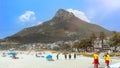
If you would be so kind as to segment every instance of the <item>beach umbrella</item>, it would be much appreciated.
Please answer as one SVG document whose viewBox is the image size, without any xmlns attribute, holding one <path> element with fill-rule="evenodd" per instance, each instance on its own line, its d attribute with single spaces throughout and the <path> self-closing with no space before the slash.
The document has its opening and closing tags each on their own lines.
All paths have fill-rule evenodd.
<svg viewBox="0 0 120 68">
<path fill-rule="evenodd" d="M 52 59 L 52 55 L 48 55 L 47 54 L 46 59 Z"/>
<path fill-rule="evenodd" d="M 8 55 L 16 55 L 16 52 L 8 52 Z"/>
</svg>

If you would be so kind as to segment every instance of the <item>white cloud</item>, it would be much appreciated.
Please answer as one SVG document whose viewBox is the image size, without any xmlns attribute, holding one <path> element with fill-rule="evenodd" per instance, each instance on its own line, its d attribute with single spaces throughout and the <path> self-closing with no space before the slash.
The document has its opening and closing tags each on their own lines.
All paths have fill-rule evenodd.
<svg viewBox="0 0 120 68">
<path fill-rule="evenodd" d="M 87 17 L 84 12 L 77 10 L 71 9 L 67 9 L 67 11 L 72 12 L 75 16 L 84 21 L 89 22 L 91 21 L 87 18 Z"/>
<path fill-rule="evenodd" d="M 33 26 L 37 26 L 42 24 L 44 22 L 38 22 L 38 23 L 31 25 Z"/>
<path fill-rule="evenodd" d="M 20 21 L 25 23 L 26 22 L 35 21 L 36 20 L 35 13 L 32 11 L 26 11 L 25 13 L 20 16 L 19 15 L 19 19 Z"/>
<path fill-rule="evenodd" d="M 35 25 L 39 25 L 43 23 L 44 22 L 39 22 Z"/>
</svg>

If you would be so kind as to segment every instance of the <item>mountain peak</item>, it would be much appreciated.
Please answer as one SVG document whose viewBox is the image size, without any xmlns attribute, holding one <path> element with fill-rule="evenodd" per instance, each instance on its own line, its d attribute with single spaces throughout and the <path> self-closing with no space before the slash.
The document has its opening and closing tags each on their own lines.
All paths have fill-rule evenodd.
<svg viewBox="0 0 120 68">
<path fill-rule="evenodd" d="M 55 17 L 70 17 L 74 16 L 74 14 L 63 9 L 59 9 L 55 15 Z"/>
<path fill-rule="evenodd" d="M 81 20 L 75 16 L 72 12 L 69 12 L 63 9 L 59 9 L 56 14 L 51 20 L 43 22 L 43 24 L 38 26 L 35 26 L 24 29 L 21 31 L 17 33 L 12 36 L 5 38 L 5 40 L 10 41 L 22 43 L 41 43 L 39 42 L 44 43 L 51 43 L 59 41 L 63 40 L 62 41 L 76 40 L 86 38 L 90 35 L 91 32 L 93 32 L 97 34 L 102 31 L 106 33 L 105 34 L 109 35 L 110 33 L 111 32 L 97 25 L 91 24 Z"/>
</svg>

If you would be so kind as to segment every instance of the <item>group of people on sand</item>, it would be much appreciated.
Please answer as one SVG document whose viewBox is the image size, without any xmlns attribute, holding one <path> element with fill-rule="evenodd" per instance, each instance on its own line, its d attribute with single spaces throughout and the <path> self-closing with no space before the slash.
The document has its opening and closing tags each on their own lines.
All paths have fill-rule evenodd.
<svg viewBox="0 0 120 68">
<path fill-rule="evenodd" d="M 15 56 L 18 54 L 14 53 L 15 54 L 9 53 L 11 54 L 3 52 L 1 56 L 4 57 L 8 56 L 8 55 L 13 59 L 17 59 L 20 58 Z"/>
<path fill-rule="evenodd" d="M 70 54 L 66 55 L 68 54 L 64 54 L 64 58 L 67 59 L 67 58 L 71 59 L 72 55 Z M 59 58 L 60 53 L 59 52 L 56 56 L 58 60 Z M 73 56 L 74 58 L 75 60 L 77 55 L 76 56 L 75 52 Z"/>
<path fill-rule="evenodd" d="M 99 64 L 100 64 L 99 61 L 99 53 L 98 52 L 94 52 L 93 59 L 94 57 L 93 65 L 94 63 L 94 68 L 98 68 Z M 110 57 L 109 53 L 107 51 L 103 57 L 104 60 L 106 65 L 106 68 L 110 68 L 109 64 L 111 60 Z"/>
</svg>

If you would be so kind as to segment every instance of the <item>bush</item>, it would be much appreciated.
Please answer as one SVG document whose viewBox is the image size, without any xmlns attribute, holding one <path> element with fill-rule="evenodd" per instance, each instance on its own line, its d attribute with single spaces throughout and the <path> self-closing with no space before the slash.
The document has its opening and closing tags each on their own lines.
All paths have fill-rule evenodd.
<svg viewBox="0 0 120 68">
<path fill-rule="evenodd" d="M 120 53 L 115 53 L 115 56 L 120 56 Z"/>
<path fill-rule="evenodd" d="M 68 54 L 68 52 L 63 52 L 63 55 Z"/>
<path fill-rule="evenodd" d="M 59 51 L 61 49 L 58 47 L 53 47 L 53 50 Z"/>
<path fill-rule="evenodd" d="M 93 57 L 93 53 L 82 53 L 83 56 L 89 57 Z"/>
<path fill-rule="evenodd" d="M 115 53 L 111 53 L 109 54 L 110 56 L 111 57 L 115 56 Z"/>
</svg>

